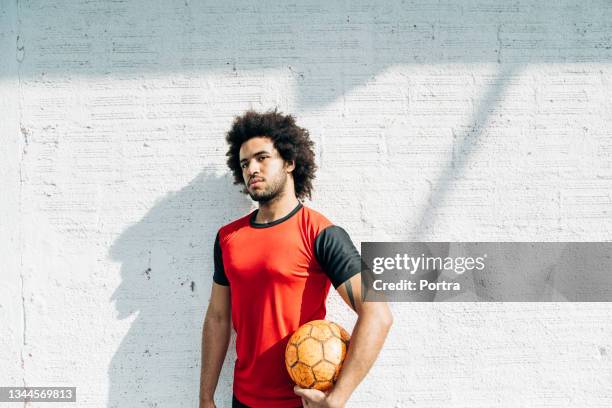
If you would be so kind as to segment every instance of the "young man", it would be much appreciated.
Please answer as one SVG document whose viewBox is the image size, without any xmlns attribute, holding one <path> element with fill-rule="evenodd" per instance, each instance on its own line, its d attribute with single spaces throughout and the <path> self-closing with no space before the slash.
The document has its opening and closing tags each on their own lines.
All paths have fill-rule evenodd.
<svg viewBox="0 0 612 408">
<path fill-rule="evenodd" d="M 200 390 L 200 408 L 215 407 L 213 397 L 230 338 L 231 324 L 236 331 L 237 358 L 234 371 L 233 407 L 272 408 L 319 407 L 344 407 L 352 392 L 365 376 L 376 359 L 392 323 L 390 311 L 385 303 L 362 302 L 361 295 L 360 257 L 346 232 L 315 211 L 303 205 L 299 200 L 310 196 L 315 172 L 313 145 L 307 130 L 297 126 L 293 117 L 275 111 L 262 114 L 250 111 L 236 119 L 226 137 L 229 147 L 227 163 L 234 176 L 234 183 L 244 185 L 244 192 L 260 204 L 258 210 L 223 227 L 218 232 L 214 246 L 214 272 L 211 296 L 203 327 L 202 368 Z M 325 302 L 331 283 L 342 298 L 358 315 L 343 368 L 333 389 L 328 393 L 294 387 L 284 365 L 284 352 L 288 339 L 297 328 L 308 321 L 326 318 Z"/>
</svg>

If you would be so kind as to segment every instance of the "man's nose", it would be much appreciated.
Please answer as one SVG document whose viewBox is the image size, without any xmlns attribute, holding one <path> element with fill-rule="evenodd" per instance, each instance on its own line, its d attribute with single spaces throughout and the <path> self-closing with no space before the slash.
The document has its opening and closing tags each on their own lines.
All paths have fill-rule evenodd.
<svg viewBox="0 0 612 408">
<path fill-rule="evenodd" d="M 250 176 L 254 174 L 259 172 L 259 165 L 256 160 L 252 160 L 247 163 L 247 169 L 246 167 L 247 173 Z"/>
</svg>

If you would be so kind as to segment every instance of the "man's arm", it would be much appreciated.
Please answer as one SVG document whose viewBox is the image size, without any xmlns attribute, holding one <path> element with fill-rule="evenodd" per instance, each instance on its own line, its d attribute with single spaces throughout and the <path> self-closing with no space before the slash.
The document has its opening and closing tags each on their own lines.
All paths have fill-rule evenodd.
<svg viewBox="0 0 612 408">
<path fill-rule="evenodd" d="M 354 390 L 367 374 L 377 357 L 381 349 L 392 324 L 393 319 L 388 306 L 385 302 L 362 302 L 361 291 L 361 274 L 356 274 L 336 289 L 344 301 L 359 315 L 354 327 L 347 354 L 338 379 L 331 392 L 327 395 L 317 390 L 310 390 L 296 388 L 296 394 L 302 396 L 306 407 L 316 408 L 321 407 L 344 407 L 350 396 Z"/>
<path fill-rule="evenodd" d="M 203 325 L 200 389 L 200 408 L 215 408 L 214 399 L 214 394 L 220 373 L 229 343 L 231 331 L 231 314 L 230 287 L 213 283 L 210 299 Z"/>
<path fill-rule="evenodd" d="M 337 289 L 343 300 L 357 312 L 358 318 L 353 330 L 347 355 L 337 382 L 328 397 L 333 406 L 343 407 L 354 390 L 367 374 L 374 363 L 383 345 L 392 324 L 393 319 L 388 306 L 385 302 L 362 302 L 361 289 L 361 274 L 357 274 L 342 285 Z"/>
</svg>

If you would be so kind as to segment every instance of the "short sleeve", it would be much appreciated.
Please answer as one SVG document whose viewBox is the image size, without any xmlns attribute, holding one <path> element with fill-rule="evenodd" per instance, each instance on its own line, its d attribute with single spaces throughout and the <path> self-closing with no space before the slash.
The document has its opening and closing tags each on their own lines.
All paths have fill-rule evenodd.
<svg viewBox="0 0 612 408">
<path fill-rule="evenodd" d="M 219 234 L 217 233 L 214 245 L 214 268 L 213 281 L 218 284 L 225 286 L 229 286 L 229 282 L 225 273 L 224 268 L 221 248 L 219 240 Z"/>
<path fill-rule="evenodd" d="M 337 288 L 353 276 L 361 272 L 361 259 L 347 232 L 339 226 L 332 225 L 326 228 L 319 233 L 315 240 L 315 257 L 331 281 L 334 287 Z"/>
</svg>

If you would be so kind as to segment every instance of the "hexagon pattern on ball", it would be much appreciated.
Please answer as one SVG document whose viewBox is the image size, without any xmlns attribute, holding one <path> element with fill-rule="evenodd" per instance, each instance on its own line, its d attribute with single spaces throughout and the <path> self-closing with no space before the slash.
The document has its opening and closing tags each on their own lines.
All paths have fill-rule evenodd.
<svg viewBox="0 0 612 408">
<path fill-rule="evenodd" d="M 299 386 L 303 388 L 311 388 L 326 391 L 332 388 L 338 377 L 346 354 L 350 339 L 349 333 L 336 323 L 324 320 L 315 320 L 300 326 L 290 338 L 285 351 L 285 365 L 292 380 Z"/>
</svg>

